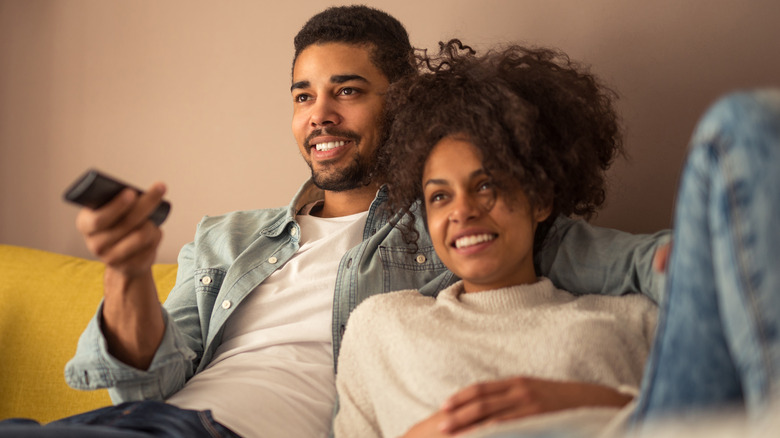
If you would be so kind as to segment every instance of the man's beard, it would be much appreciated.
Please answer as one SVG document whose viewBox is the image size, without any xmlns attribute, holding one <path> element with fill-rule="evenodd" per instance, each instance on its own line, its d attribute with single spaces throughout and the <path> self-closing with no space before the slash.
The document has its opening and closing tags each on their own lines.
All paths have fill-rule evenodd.
<svg viewBox="0 0 780 438">
<path fill-rule="evenodd" d="M 361 136 L 353 132 L 330 129 L 327 134 L 348 138 L 354 142 L 354 151 L 353 161 L 344 168 L 340 170 L 333 169 L 331 165 L 325 165 L 324 169 L 315 172 L 312 163 L 307 161 L 311 171 L 311 176 L 314 183 L 320 189 L 329 191 L 340 192 L 368 186 L 377 175 L 378 153 L 379 147 L 375 147 L 368 157 L 361 155 L 359 148 L 362 140 Z M 310 144 L 311 138 L 324 134 L 324 130 L 319 130 L 310 134 L 306 140 L 306 144 Z M 385 132 L 378 144 L 383 144 L 386 137 Z"/>
<path fill-rule="evenodd" d="M 316 173 L 310 163 L 309 166 L 311 170 L 312 180 L 317 187 L 323 190 L 338 192 L 351 190 L 369 185 L 371 183 L 376 163 L 376 156 L 363 157 L 355 147 L 356 151 L 352 162 L 346 167 L 340 170 L 334 170 L 330 172 L 322 170 Z"/>
</svg>

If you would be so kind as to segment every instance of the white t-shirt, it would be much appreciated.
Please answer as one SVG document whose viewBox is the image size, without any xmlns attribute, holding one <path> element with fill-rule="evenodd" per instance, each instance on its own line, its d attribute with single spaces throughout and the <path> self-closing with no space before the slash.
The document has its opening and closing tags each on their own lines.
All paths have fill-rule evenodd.
<svg viewBox="0 0 780 438">
<path fill-rule="evenodd" d="M 339 262 L 347 251 L 361 242 L 367 214 L 363 212 L 350 216 L 324 219 L 306 215 L 296 216 L 301 229 L 300 248 L 291 260 L 270 276 L 245 299 L 226 323 L 222 342 L 209 366 L 190 380 L 181 390 L 167 401 L 184 409 L 211 410 L 215 419 L 243 437 L 308 437 L 327 436 L 331 427 L 332 412 L 336 396 L 333 368 L 332 339 L 332 313 L 333 295 Z"/>
</svg>

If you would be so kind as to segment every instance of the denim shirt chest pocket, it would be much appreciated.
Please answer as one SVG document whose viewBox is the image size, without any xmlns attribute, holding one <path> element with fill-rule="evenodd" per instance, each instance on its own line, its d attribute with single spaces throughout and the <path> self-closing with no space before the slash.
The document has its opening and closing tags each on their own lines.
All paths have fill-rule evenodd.
<svg viewBox="0 0 780 438">
<path fill-rule="evenodd" d="M 194 277 L 196 284 L 196 297 L 199 309 L 213 309 L 217 297 L 224 280 L 226 273 L 226 269 L 216 268 L 202 268 L 195 270 Z M 201 319 L 205 316 L 209 319 L 209 315 L 201 315 Z"/>
<path fill-rule="evenodd" d="M 382 245 L 379 249 L 384 272 L 383 281 L 383 287 L 385 292 L 409 289 L 418 289 L 424 284 L 446 271 L 446 267 L 437 256 L 432 245 L 426 246 L 419 246 L 413 253 L 408 246 L 390 246 Z"/>
</svg>

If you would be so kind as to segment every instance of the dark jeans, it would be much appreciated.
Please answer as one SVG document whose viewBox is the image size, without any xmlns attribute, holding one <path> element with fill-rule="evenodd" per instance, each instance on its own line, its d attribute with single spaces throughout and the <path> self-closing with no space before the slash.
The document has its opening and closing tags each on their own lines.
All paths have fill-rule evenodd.
<svg viewBox="0 0 780 438">
<path fill-rule="evenodd" d="M 28 419 L 11 419 L 0 422 L 0 437 L 58 437 L 88 438 L 95 437 L 122 438 L 148 438 L 152 437 L 179 438 L 234 438 L 238 436 L 212 418 L 210 411 L 200 411 L 186 410 L 158 401 L 142 401 L 140 402 L 130 402 L 99 409 L 59 420 L 43 425 Z"/>
</svg>

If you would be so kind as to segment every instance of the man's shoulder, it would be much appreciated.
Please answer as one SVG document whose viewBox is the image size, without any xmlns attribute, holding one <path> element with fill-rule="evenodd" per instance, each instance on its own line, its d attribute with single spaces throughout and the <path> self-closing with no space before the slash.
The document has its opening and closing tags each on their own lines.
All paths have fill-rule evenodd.
<svg viewBox="0 0 780 438">
<path fill-rule="evenodd" d="M 236 211 L 217 216 L 205 216 L 198 225 L 194 241 L 196 251 L 202 251 L 206 248 L 230 248 L 234 251 L 241 251 L 263 236 L 274 238 L 279 236 L 286 228 L 287 223 L 290 219 L 285 208 L 271 208 L 254 210 Z"/>
<path fill-rule="evenodd" d="M 204 216 L 201 221 L 198 227 L 200 232 L 214 229 L 218 229 L 222 230 L 235 228 L 245 230 L 249 228 L 253 229 L 270 227 L 285 219 L 287 215 L 287 207 L 235 211 L 215 216 Z"/>
</svg>

